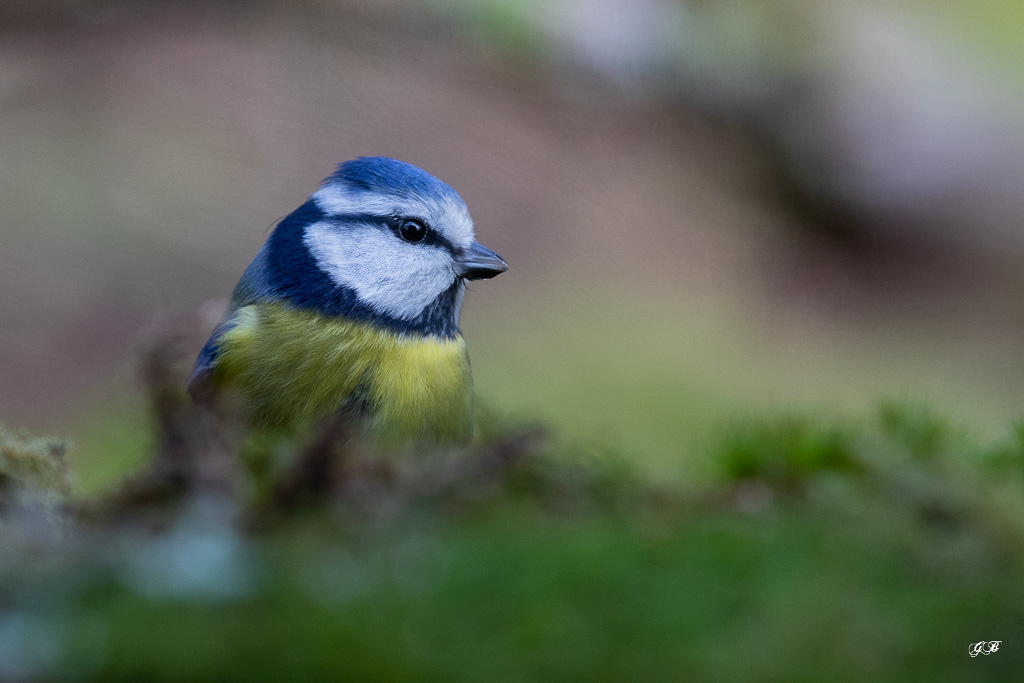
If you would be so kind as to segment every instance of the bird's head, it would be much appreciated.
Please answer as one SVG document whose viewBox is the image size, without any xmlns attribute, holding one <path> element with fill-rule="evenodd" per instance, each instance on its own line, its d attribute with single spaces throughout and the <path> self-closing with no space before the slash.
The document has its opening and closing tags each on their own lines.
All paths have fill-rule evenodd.
<svg viewBox="0 0 1024 683">
<path fill-rule="evenodd" d="M 413 165 L 387 158 L 359 158 L 341 165 L 306 202 L 278 225 L 258 259 L 257 276 L 273 296 L 299 307 L 371 321 L 404 332 L 450 335 L 458 333 L 458 313 L 466 280 L 490 278 L 506 270 L 508 266 L 497 254 L 475 241 L 473 223 L 461 197 L 448 185 Z"/>
</svg>

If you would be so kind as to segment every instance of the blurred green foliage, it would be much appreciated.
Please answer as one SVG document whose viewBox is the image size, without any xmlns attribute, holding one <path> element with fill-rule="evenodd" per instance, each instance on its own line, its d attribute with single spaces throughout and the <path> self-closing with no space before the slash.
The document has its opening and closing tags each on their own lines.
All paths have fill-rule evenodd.
<svg viewBox="0 0 1024 683">
<path fill-rule="evenodd" d="M 971 47 L 973 52 L 994 58 L 1007 67 L 1017 67 L 1024 62 L 1024 43 L 1020 38 L 1020 27 L 1024 17 L 1024 6 L 1014 0 L 989 0 L 968 4 L 951 0 L 910 0 L 906 5 L 928 22 L 942 27 L 946 36 L 950 39 L 966 42 Z"/>
<path fill-rule="evenodd" d="M 77 431 L 78 435 L 69 457 L 76 474 L 74 481 L 74 494 L 81 496 L 91 496 L 115 488 L 127 474 L 139 468 L 146 462 L 153 450 L 153 441 L 149 415 L 144 404 L 137 402 L 122 402 L 111 400 L 104 404 L 101 414 L 87 413 Z"/>
<path fill-rule="evenodd" d="M 223 490 L 186 486 L 170 508 L 165 497 L 156 509 L 135 493 L 86 501 L 70 531 L 41 551 L 34 525 L 15 525 L 0 553 L 0 632 L 9 640 L 0 650 L 0 676 L 55 680 L 672 680 L 1004 680 L 1024 665 L 1016 640 L 1024 605 L 1024 441 L 1018 432 L 986 444 L 931 410 L 890 402 L 866 419 L 840 422 L 798 417 L 741 421 L 724 430 L 708 453 L 717 473 L 699 488 L 649 480 L 615 453 L 573 454 L 492 417 L 484 426 L 480 445 L 465 453 L 380 454 L 331 437 L 326 446 L 330 459 L 304 496 L 283 498 L 242 485 Z M 967 646 L 982 639 L 1005 641 L 997 654 L 971 659 Z"/>
</svg>

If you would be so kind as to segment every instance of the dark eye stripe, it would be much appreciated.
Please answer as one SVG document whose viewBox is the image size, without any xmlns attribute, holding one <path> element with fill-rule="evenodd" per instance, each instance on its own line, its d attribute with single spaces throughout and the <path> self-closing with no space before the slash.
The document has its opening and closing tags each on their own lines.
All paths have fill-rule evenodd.
<svg viewBox="0 0 1024 683">
<path fill-rule="evenodd" d="M 457 254 L 453 244 L 436 230 L 430 227 L 429 223 L 421 218 L 413 216 L 397 216 L 388 218 L 389 225 L 392 231 L 401 239 L 419 244 L 435 246 L 442 248 L 448 251 L 453 255 Z M 423 226 L 424 230 L 424 235 L 420 240 L 416 241 L 406 239 L 402 234 L 402 230 L 405 225 L 411 222 Z"/>
<path fill-rule="evenodd" d="M 453 243 L 436 230 L 429 227 L 429 222 L 417 216 L 384 216 L 377 214 L 354 212 L 352 213 L 343 213 L 327 214 L 324 218 L 339 225 L 352 228 L 370 225 L 389 230 L 398 238 L 402 239 L 400 229 L 403 223 L 408 220 L 418 221 L 427 228 L 425 237 L 416 244 L 439 246 L 455 256 L 459 251 Z"/>
</svg>

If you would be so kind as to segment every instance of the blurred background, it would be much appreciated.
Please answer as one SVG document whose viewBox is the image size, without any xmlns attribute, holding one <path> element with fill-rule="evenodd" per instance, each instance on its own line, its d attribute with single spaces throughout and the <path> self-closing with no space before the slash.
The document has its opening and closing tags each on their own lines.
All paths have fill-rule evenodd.
<svg viewBox="0 0 1024 683">
<path fill-rule="evenodd" d="M 470 291 L 462 317 L 480 400 L 499 412 L 543 419 L 568 443 L 619 449 L 654 476 L 689 477 L 701 473 L 700 445 L 726 416 L 807 411 L 851 415 L 889 396 L 927 401 L 982 432 L 1001 430 L 1024 409 L 1024 84 L 1024 5 L 1014 0 L 529 0 L 316 0 L 249 3 L 3 0 L 0 20 L 0 420 L 74 440 L 73 465 L 84 493 L 104 488 L 145 455 L 148 426 L 134 375 L 144 330 L 166 317 L 197 311 L 212 322 L 275 221 L 297 207 L 338 162 L 360 155 L 387 155 L 419 165 L 457 188 L 471 208 L 480 240 L 507 258 L 509 272 Z"/>
</svg>

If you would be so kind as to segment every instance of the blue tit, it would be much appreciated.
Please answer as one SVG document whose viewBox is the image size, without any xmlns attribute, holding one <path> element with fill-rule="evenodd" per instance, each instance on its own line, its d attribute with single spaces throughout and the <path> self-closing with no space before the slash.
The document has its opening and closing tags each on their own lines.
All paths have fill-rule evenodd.
<svg viewBox="0 0 1024 683">
<path fill-rule="evenodd" d="M 394 438 L 460 442 L 472 436 L 473 386 L 465 341 L 459 329 L 459 314 L 467 280 L 488 279 L 508 270 L 505 260 L 475 240 L 473 223 L 464 202 L 453 188 L 415 166 L 389 158 L 361 158 L 341 164 L 301 206 L 279 222 L 244 273 L 234 292 L 228 311 L 198 356 L 188 389 L 196 399 L 231 392 L 255 426 L 290 431 L 311 427 L 344 409 L 359 414 L 372 434 Z"/>
</svg>

